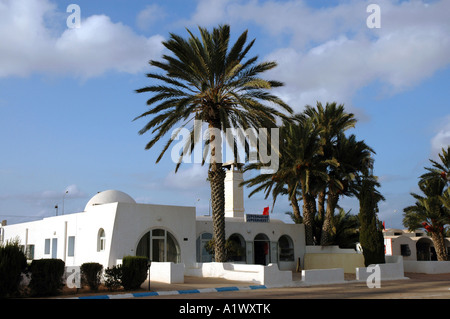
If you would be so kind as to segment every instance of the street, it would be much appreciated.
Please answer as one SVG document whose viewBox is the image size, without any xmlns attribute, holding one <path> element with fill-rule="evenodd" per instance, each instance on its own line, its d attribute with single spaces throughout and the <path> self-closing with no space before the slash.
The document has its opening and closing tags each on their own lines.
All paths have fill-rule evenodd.
<svg viewBox="0 0 450 319">
<path fill-rule="evenodd" d="M 168 296 L 156 296 L 148 297 L 148 299 L 231 299 L 235 300 L 240 299 L 256 299 L 260 300 L 265 299 L 450 299 L 450 274 L 429 275 L 421 274 L 406 273 L 405 276 L 409 278 L 404 280 L 382 281 L 380 288 L 368 288 L 365 282 L 351 282 L 343 284 L 324 285 L 307 287 L 279 288 L 262 289 L 243 291 L 226 291 L 222 292 L 172 295 Z"/>
</svg>

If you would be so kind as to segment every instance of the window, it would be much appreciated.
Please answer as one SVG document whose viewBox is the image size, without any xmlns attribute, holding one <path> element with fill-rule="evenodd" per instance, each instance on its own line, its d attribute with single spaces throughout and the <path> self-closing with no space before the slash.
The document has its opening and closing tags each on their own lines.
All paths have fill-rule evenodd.
<svg viewBox="0 0 450 319">
<path fill-rule="evenodd" d="M 52 238 L 52 253 L 51 258 L 52 258 L 56 259 L 57 257 L 57 251 L 58 251 L 57 247 L 58 239 L 56 238 Z"/>
<path fill-rule="evenodd" d="M 49 239 L 45 239 L 45 243 L 44 254 L 50 254 L 50 239 L 48 238 Z"/>
<path fill-rule="evenodd" d="M 411 254 L 411 252 L 408 244 L 402 244 L 400 245 L 401 255 L 404 256 L 410 256 Z"/>
<path fill-rule="evenodd" d="M 97 245 L 97 250 L 98 252 L 103 251 L 106 249 L 106 239 L 105 232 L 103 228 L 100 228 L 98 232 Z"/>
<path fill-rule="evenodd" d="M 211 262 L 213 255 L 209 254 L 205 247 L 208 243 L 213 237 L 214 236 L 210 233 L 202 233 L 197 239 L 196 244 L 197 252 L 196 250 L 197 261 L 200 262 Z"/>
<path fill-rule="evenodd" d="M 279 238 L 278 244 L 279 248 L 279 261 L 294 261 L 294 249 L 292 240 L 288 235 L 284 235 Z"/>
<path fill-rule="evenodd" d="M 27 245 L 26 252 L 27 261 L 28 260 L 33 260 L 34 258 L 34 251 L 35 245 Z"/>
<path fill-rule="evenodd" d="M 136 251 L 136 256 L 143 256 L 156 262 L 169 262 L 180 263 L 180 249 L 178 244 L 174 236 L 169 232 L 163 229 L 155 229 L 148 232 L 140 239 Z"/>
<path fill-rule="evenodd" d="M 68 239 L 68 254 L 66 254 L 70 257 L 72 257 L 74 256 L 75 242 L 75 237 L 73 236 L 69 236 Z"/>
<path fill-rule="evenodd" d="M 240 262 L 245 262 L 246 260 L 246 244 L 244 239 L 240 234 L 234 233 L 228 239 L 226 244 L 227 248 L 228 259 L 229 261 Z"/>
</svg>

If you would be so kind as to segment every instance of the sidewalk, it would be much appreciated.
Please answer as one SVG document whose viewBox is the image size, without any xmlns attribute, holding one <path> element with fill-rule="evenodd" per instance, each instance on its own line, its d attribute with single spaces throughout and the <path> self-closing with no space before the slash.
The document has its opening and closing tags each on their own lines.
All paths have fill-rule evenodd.
<svg viewBox="0 0 450 319">
<path fill-rule="evenodd" d="M 253 282 L 234 281 L 218 278 L 206 278 L 185 276 L 184 283 L 178 284 L 170 284 L 159 282 L 151 282 L 150 290 L 148 290 L 148 282 L 143 282 L 142 289 L 134 291 L 116 291 L 112 292 L 103 289 L 97 292 L 91 292 L 88 290 L 81 290 L 75 294 L 75 290 L 69 291 L 64 291 L 62 295 L 56 296 L 53 298 L 62 299 L 138 299 L 143 297 L 162 296 L 174 296 L 194 294 L 205 294 L 202 296 L 191 297 L 194 298 L 216 298 L 210 294 L 221 292 L 231 292 L 263 290 L 275 292 L 280 289 L 269 290 L 273 288 L 278 288 L 258 284 Z M 394 291 L 401 297 L 410 294 L 418 294 L 418 287 L 422 287 L 425 290 L 429 290 L 438 285 L 442 291 L 446 292 L 450 290 L 450 274 L 438 274 L 434 275 L 413 273 L 404 273 L 409 280 L 387 280 L 382 285 L 384 289 L 367 289 L 366 285 L 356 280 L 354 275 L 350 274 L 345 274 L 345 282 L 343 283 L 347 288 L 342 291 L 342 284 L 320 285 L 315 286 L 305 285 L 301 280 L 301 273 L 297 273 L 293 272 L 293 278 L 292 285 L 285 288 L 306 288 L 310 297 L 320 297 L 343 298 L 346 290 L 349 294 L 352 290 L 362 289 L 367 295 L 367 292 L 382 294 L 386 289 L 389 290 L 392 285 L 399 285 Z M 386 296 L 390 298 L 393 296 L 388 294 Z"/>
<path fill-rule="evenodd" d="M 72 292 L 66 290 L 64 294 L 56 297 L 62 299 L 113 299 L 134 298 L 165 295 L 173 295 L 197 293 L 212 293 L 226 291 L 236 291 L 262 289 L 266 289 L 266 286 L 251 282 L 234 281 L 218 278 L 207 278 L 184 276 L 184 283 L 170 284 L 150 281 L 150 290 L 148 290 L 148 281 L 146 281 L 141 285 L 142 289 L 134 291 L 115 291 L 101 290 L 97 292 L 84 291 L 82 290 L 75 294 L 73 290 Z"/>
<path fill-rule="evenodd" d="M 188 276 L 184 276 L 184 283 L 171 284 L 153 281 L 150 282 L 150 289 L 148 289 L 148 280 L 143 283 L 140 290 L 132 291 L 109 291 L 104 289 L 97 292 L 92 292 L 88 290 L 81 290 L 75 293 L 75 290 L 69 291 L 66 290 L 62 296 L 58 296 L 58 298 L 71 299 L 112 299 L 133 298 L 168 295 L 173 295 L 199 293 L 211 293 L 229 291 L 237 291 L 252 290 L 272 288 L 282 288 L 280 287 L 272 287 L 253 282 L 236 281 L 219 278 L 211 278 Z M 292 283 L 289 287 L 311 286 L 301 281 L 303 275 L 299 272 L 292 272 Z M 355 280 L 354 274 L 345 274 L 345 282 L 351 282 Z"/>
</svg>

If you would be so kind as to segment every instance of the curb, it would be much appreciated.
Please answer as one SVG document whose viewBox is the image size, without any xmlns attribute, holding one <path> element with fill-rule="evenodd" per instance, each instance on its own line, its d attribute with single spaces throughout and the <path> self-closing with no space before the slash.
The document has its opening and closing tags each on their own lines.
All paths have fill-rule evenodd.
<svg viewBox="0 0 450 319">
<path fill-rule="evenodd" d="M 230 291 L 243 291 L 248 290 L 267 289 L 266 285 L 253 285 L 249 286 L 245 286 L 241 287 L 234 286 L 230 286 L 214 288 L 191 289 L 185 290 L 162 291 L 156 292 L 148 292 L 130 293 L 118 294 L 96 295 L 68 298 L 63 299 L 114 299 L 135 298 L 157 296 L 161 296 L 186 294 L 203 293 L 225 292 Z"/>
</svg>

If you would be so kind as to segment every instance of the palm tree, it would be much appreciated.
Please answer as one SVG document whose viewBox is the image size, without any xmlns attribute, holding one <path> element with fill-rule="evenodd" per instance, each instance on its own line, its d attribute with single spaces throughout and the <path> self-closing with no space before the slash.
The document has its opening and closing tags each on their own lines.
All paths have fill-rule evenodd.
<svg viewBox="0 0 450 319">
<path fill-rule="evenodd" d="M 306 245 L 312 245 L 314 241 L 313 237 L 314 231 L 314 217 L 316 213 L 315 194 L 315 181 L 326 178 L 324 171 L 326 164 L 319 161 L 322 150 L 320 145 L 318 131 L 313 125 L 312 121 L 301 115 L 296 115 L 290 120 L 284 120 L 283 124 L 280 128 L 280 150 L 279 168 L 277 172 L 269 175 L 259 175 L 242 183 L 250 187 L 257 186 L 249 195 L 250 196 L 259 191 L 265 191 L 266 199 L 271 192 L 274 202 L 279 195 L 287 195 L 293 209 L 293 216 L 294 220 L 301 220 L 305 225 Z M 298 203 L 299 195 L 303 202 L 303 217 L 300 216 L 300 207 Z M 258 169 L 259 165 L 248 165 L 245 170 Z"/>
<path fill-rule="evenodd" d="M 416 200 L 415 204 L 404 208 L 403 224 L 410 230 L 414 230 L 418 228 L 424 228 L 431 235 L 438 259 L 444 261 L 448 259 L 445 247 L 445 242 L 444 238 L 445 231 L 444 226 L 450 223 L 450 209 L 445 204 L 448 195 L 445 189 L 446 181 L 439 177 L 431 178 L 427 177 L 420 180 L 418 185 L 423 195 L 412 193 L 411 194 Z"/>
<path fill-rule="evenodd" d="M 359 221 L 358 216 L 350 214 L 350 209 L 347 213 L 343 208 L 339 208 L 338 214 L 335 214 L 333 218 L 332 237 L 332 243 L 339 246 L 341 248 L 355 248 L 357 241 L 358 243 L 359 235 L 358 231 L 359 225 Z"/>
<path fill-rule="evenodd" d="M 449 186 L 450 184 L 450 146 L 447 146 L 447 150 L 444 149 L 446 148 L 442 148 L 442 154 L 438 155 L 441 161 L 441 163 L 438 162 L 434 160 L 430 159 L 430 162 L 433 164 L 431 168 L 426 168 L 429 172 L 421 176 L 421 178 L 430 178 L 439 177 L 443 179 Z"/>
<path fill-rule="evenodd" d="M 332 241 L 332 222 L 335 210 L 337 206 L 340 195 L 353 195 L 353 188 L 356 176 L 361 173 L 366 176 L 373 165 L 373 160 L 371 156 L 374 151 L 362 141 L 357 141 L 355 135 L 351 135 L 347 138 L 343 133 L 339 133 L 335 144 L 331 149 L 331 156 L 339 164 L 328 167 L 328 191 L 326 205 L 326 211 L 321 233 L 321 245 L 329 245 Z"/>
<path fill-rule="evenodd" d="M 275 62 L 267 62 L 257 63 L 257 57 L 247 58 L 247 54 L 253 45 L 255 40 L 247 44 L 247 31 L 243 32 L 230 48 L 230 26 L 224 25 L 216 28 L 211 32 L 199 26 L 200 38 L 188 30 L 189 39 L 173 34 L 163 44 L 173 55 L 163 55 L 163 61 L 149 61 L 150 65 L 159 69 L 163 73 L 149 73 L 146 77 L 159 82 L 135 91 L 139 93 L 152 93 L 153 95 L 147 102 L 149 109 L 134 120 L 151 116 L 150 120 L 138 133 L 142 135 L 148 132 L 154 135 L 145 148 L 149 149 L 171 130 L 190 127 L 190 137 L 187 141 L 176 167 L 176 172 L 185 154 L 189 155 L 201 138 L 196 134 L 195 123 L 200 121 L 208 125 L 209 138 L 205 143 L 209 150 L 210 159 L 208 177 L 211 187 L 212 210 L 214 233 L 216 243 L 215 260 L 220 263 L 226 261 L 225 242 L 224 194 L 224 181 L 225 173 L 220 156 L 221 140 L 219 132 L 223 132 L 228 128 L 276 128 L 276 118 L 286 116 L 276 108 L 291 112 L 291 108 L 275 95 L 269 93 L 270 89 L 282 86 L 281 82 L 262 79 L 259 75 L 277 66 Z M 158 163 L 174 140 L 172 137 L 165 145 L 156 162 Z"/>
<path fill-rule="evenodd" d="M 315 107 L 307 105 L 303 115 L 313 120 L 314 126 L 320 131 L 320 140 L 323 150 L 322 158 L 329 160 L 333 158 L 334 148 L 338 140 L 338 136 L 350 128 L 354 127 L 356 123 L 353 113 L 347 113 L 344 108 L 344 104 L 337 105 L 336 102 L 330 103 L 326 103 L 325 107 L 318 101 Z M 338 198 L 331 198 L 330 193 L 327 200 L 327 190 L 335 184 L 335 182 L 331 175 L 328 181 L 318 181 L 317 185 L 319 189 L 317 193 L 319 219 L 326 228 L 325 232 L 329 231 L 329 227 L 331 224 L 332 214 L 325 217 L 325 204 L 326 200 L 329 201 L 329 209 L 337 205 Z M 329 239 L 325 233 L 325 243 Z M 332 162 L 332 166 L 336 166 L 336 161 Z M 333 167 L 329 167 L 324 170 L 329 171 Z"/>
</svg>

